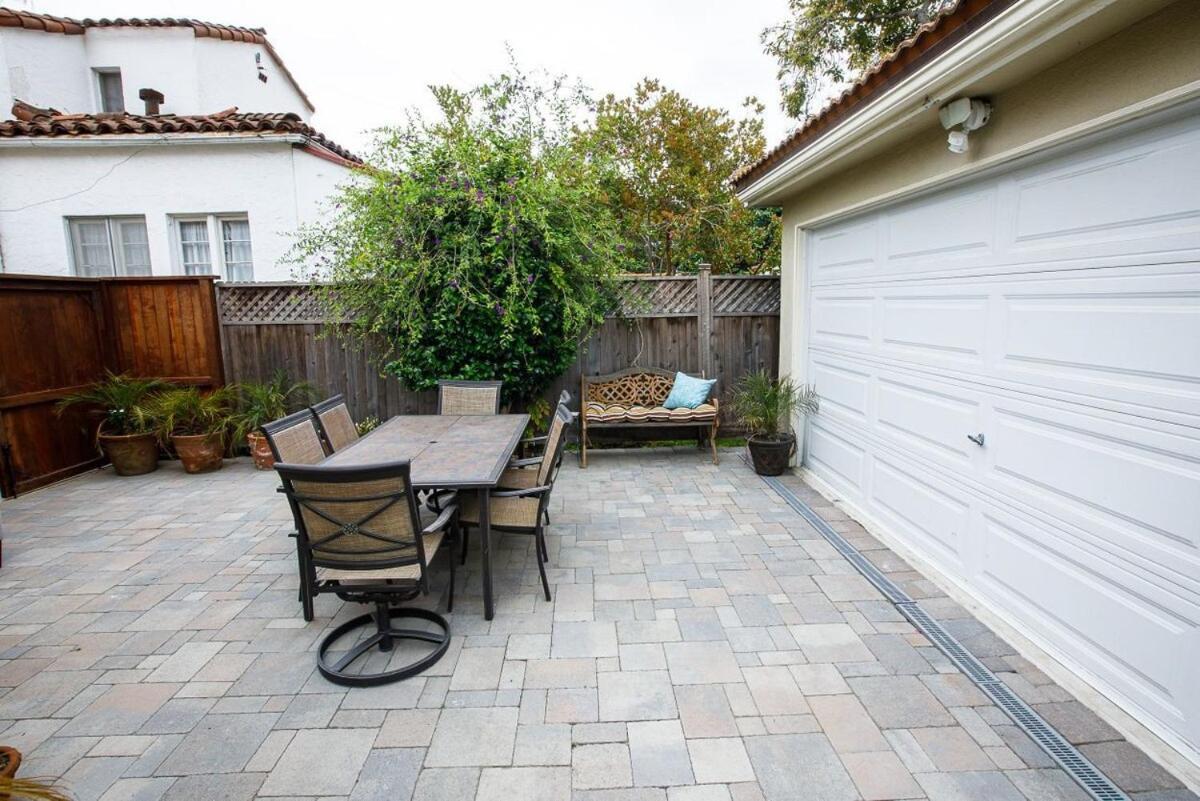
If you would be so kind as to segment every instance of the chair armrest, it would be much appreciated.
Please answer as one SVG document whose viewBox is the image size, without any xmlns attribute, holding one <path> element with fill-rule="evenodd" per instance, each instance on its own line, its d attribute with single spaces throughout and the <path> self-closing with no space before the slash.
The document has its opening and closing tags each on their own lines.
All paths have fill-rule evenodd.
<svg viewBox="0 0 1200 801">
<path fill-rule="evenodd" d="M 514 459 L 510 460 L 509 465 L 511 467 L 525 467 L 539 464 L 543 461 L 543 457 L 530 457 L 532 458 Z"/>
<path fill-rule="evenodd" d="M 526 445 L 541 442 L 545 442 L 548 438 L 547 434 L 541 436 L 537 436 L 526 438 L 521 440 L 519 444 Z"/>
<path fill-rule="evenodd" d="M 494 491 L 490 493 L 491 497 L 531 497 L 541 495 L 550 491 L 551 487 L 547 485 L 542 486 L 517 490 L 512 490 Z"/>
<path fill-rule="evenodd" d="M 451 504 L 442 508 L 441 512 L 435 520 L 422 529 L 422 534 L 430 534 L 443 529 L 458 511 L 458 504 Z"/>
</svg>

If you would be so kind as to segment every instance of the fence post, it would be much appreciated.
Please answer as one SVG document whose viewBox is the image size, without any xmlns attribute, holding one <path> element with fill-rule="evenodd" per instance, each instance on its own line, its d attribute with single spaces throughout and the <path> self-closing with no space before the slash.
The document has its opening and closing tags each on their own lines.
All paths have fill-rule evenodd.
<svg viewBox="0 0 1200 801">
<path fill-rule="evenodd" d="M 700 264 L 697 279 L 697 290 L 698 338 L 700 367 L 702 375 L 707 378 L 713 378 L 714 368 L 712 360 L 711 339 L 713 327 L 711 264 Z"/>
</svg>

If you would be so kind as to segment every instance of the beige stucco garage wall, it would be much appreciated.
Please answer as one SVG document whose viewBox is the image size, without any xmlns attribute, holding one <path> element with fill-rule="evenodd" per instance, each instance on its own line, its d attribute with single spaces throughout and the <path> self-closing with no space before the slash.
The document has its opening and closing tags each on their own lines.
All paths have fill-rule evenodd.
<svg viewBox="0 0 1200 801">
<path fill-rule="evenodd" d="M 995 111 L 987 127 L 971 135 L 971 151 L 962 155 L 951 154 L 946 147 L 946 134 L 939 123 L 936 109 L 928 110 L 928 125 L 911 138 L 791 196 L 783 203 L 781 371 L 803 378 L 798 287 L 803 286 L 803 265 L 796 255 L 797 227 L 932 179 L 975 162 L 989 161 L 1047 136 L 1200 80 L 1200 1 L 1180 0 L 1130 27 L 1013 86 L 989 93 Z"/>
</svg>

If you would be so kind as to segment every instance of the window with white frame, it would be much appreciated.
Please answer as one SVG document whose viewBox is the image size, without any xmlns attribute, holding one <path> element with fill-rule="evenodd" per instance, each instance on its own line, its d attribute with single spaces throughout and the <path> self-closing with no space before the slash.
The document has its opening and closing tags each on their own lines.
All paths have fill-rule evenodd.
<svg viewBox="0 0 1200 801">
<path fill-rule="evenodd" d="M 144 216 L 115 216 L 111 217 L 76 217 L 67 219 L 72 251 L 74 274 L 85 277 L 128 276 L 151 276 L 150 253 L 146 225 Z"/>
<path fill-rule="evenodd" d="M 235 214 L 212 215 L 173 217 L 178 245 L 177 255 L 183 273 L 190 275 L 217 275 L 227 281 L 253 281 L 253 265 L 250 228 L 247 216 Z"/>
<path fill-rule="evenodd" d="M 116 68 L 95 69 L 101 111 L 108 113 L 121 112 L 125 110 L 122 76 L 120 70 Z"/>
</svg>

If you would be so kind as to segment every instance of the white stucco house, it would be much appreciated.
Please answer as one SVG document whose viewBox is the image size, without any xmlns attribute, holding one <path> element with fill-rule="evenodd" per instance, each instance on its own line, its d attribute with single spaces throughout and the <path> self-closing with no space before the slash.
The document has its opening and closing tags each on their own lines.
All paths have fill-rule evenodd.
<svg viewBox="0 0 1200 801">
<path fill-rule="evenodd" d="M 1200 781 L 1200 28 L 1200 5 L 1192 0 L 980 0 L 955 4 L 769 154 L 734 177 L 740 196 L 750 204 L 783 206 L 781 373 L 815 385 L 822 398 L 820 413 L 808 420 L 802 470 L 808 480 L 1014 641 L 1043 669 L 1097 708 L 1125 734 L 1193 782 Z"/>
<path fill-rule="evenodd" d="M 320 214 L 325 200 L 362 162 L 309 126 L 314 108 L 261 30 L 176 19 L 73 20 L 0 7 L 0 110 L 14 117 L 0 123 L 0 270 L 16 273 L 91 276 L 211 274 L 233 281 L 286 280 L 291 269 L 281 261 L 291 245 L 291 232 Z"/>
</svg>

